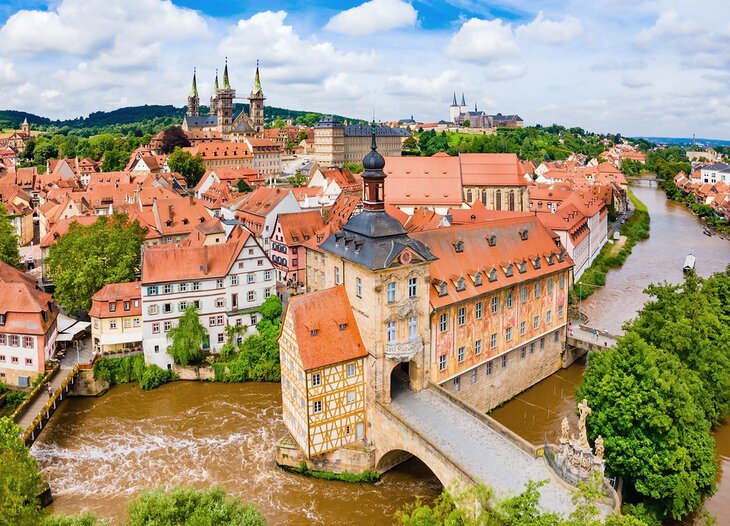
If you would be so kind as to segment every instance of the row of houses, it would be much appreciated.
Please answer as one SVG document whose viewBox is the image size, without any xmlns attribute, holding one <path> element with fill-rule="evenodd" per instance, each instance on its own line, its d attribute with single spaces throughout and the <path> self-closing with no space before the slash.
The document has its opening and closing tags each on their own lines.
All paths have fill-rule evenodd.
<svg viewBox="0 0 730 526">
<path fill-rule="evenodd" d="M 693 195 L 697 203 L 710 206 L 718 217 L 722 217 L 730 222 L 730 184 L 723 181 L 709 182 L 701 182 L 703 178 L 688 178 L 685 173 L 681 172 L 674 177 L 673 181 L 684 195 Z"/>
</svg>

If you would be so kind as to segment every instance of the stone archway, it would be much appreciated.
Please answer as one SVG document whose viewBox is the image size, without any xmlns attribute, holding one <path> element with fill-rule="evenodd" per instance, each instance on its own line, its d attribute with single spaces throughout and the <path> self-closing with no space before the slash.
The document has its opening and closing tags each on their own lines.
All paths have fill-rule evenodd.
<svg viewBox="0 0 730 526">
<path fill-rule="evenodd" d="M 408 451 L 401 449 L 393 449 L 381 456 L 376 465 L 376 471 L 381 474 L 382 474 L 413 458 L 416 459 L 432 473 L 440 483 L 442 487 L 445 487 L 452 482 L 449 478 L 447 474 L 439 473 L 425 461 L 417 455 L 412 454 Z"/>
</svg>

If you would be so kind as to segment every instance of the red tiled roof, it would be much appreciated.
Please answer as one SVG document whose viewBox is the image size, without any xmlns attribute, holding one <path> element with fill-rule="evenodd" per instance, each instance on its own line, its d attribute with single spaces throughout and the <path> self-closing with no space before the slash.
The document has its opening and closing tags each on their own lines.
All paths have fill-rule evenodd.
<svg viewBox="0 0 730 526">
<path fill-rule="evenodd" d="M 292 318 L 299 353 L 304 370 L 307 371 L 364 357 L 368 354 L 361 337 L 344 285 L 335 287 L 290 298 L 285 315 Z"/>
<path fill-rule="evenodd" d="M 297 213 L 285 213 L 277 215 L 277 221 L 280 227 L 285 244 L 291 247 L 301 245 L 306 241 L 316 236 L 317 232 L 324 226 L 324 221 L 319 211 L 308 211 Z"/>
<path fill-rule="evenodd" d="M 141 306 L 141 284 L 139 281 L 131 282 L 108 284 L 98 291 L 92 297 L 92 306 L 88 313 L 90 317 L 101 318 L 128 316 L 138 316 L 142 314 Z M 111 312 L 109 308 L 110 302 L 117 302 L 115 311 Z M 125 301 L 130 302 L 130 309 L 125 311 L 123 306 Z M 140 300 L 137 303 L 137 307 L 134 306 L 134 299 Z"/>
<path fill-rule="evenodd" d="M 397 205 L 423 205 L 460 206 L 462 202 L 462 188 L 459 158 L 455 157 L 386 157 L 384 171 L 387 176 L 385 180 L 385 202 Z"/>
<path fill-rule="evenodd" d="M 517 155 L 515 154 L 462 153 L 459 157 L 461 166 L 462 182 L 463 186 L 525 186 L 526 184 Z"/>
</svg>

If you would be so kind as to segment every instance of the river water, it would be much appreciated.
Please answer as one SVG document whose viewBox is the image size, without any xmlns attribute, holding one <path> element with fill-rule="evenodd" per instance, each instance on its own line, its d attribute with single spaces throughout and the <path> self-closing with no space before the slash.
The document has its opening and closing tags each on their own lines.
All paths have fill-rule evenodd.
<svg viewBox="0 0 730 526">
<path fill-rule="evenodd" d="M 188 483 L 200 488 L 220 483 L 230 492 L 258 505 L 271 525 L 338 524 L 346 525 L 391 524 L 394 513 L 403 505 L 419 496 L 429 502 L 441 492 L 441 484 L 420 461 L 413 459 L 387 474 L 376 484 L 351 484 L 313 479 L 284 472 L 274 464 L 273 443 L 286 432 L 281 417 L 280 384 L 228 384 L 197 382 L 176 382 L 145 393 L 135 385 L 116 386 L 100 398 L 72 398 L 64 402 L 39 440 L 31 450 L 47 473 L 55 500 L 49 511 L 71 514 L 88 509 L 118 525 L 125 519 L 127 502 L 143 488 Z"/>
<path fill-rule="evenodd" d="M 702 224 L 684 206 L 666 199 L 664 193 L 653 186 L 635 186 L 632 191 L 648 208 L 651 219 L 651 237 L 637 244 L 622 268 L 609 271 L 605 285 L 581 303 L 581 310 L 589 316 L 589 325 L 620 335 L 623 323 L 633 317 L 649 298 L 642 292 L 648 284 L 666 281 L 679 284 L 683 279 L 682 267 L 686 256 L 690 251 L 697 257 L 696 268 L 699 275 L 706 277 L 725 268 L 730 262 L 730 243 L 715 236 L 709 237 L 702 234 Z M 575 391 L 582 378 L 585 362 L 581 361 L 564 370 L 558 372 L 521 394 L 505 405 L 492 412 L 491 416 L 533 443 L 542 443 L 545 437 L 554 440 L 560 435 L 560 421 L 567 416 L 573 426 L 577 426 Z M 730 431 L 730 422 L 715 430 L 720 470 L 717 493 L 705 502 L 705 509 L 720 518 L 717 524 L 730 524 Z"/>
</svg>

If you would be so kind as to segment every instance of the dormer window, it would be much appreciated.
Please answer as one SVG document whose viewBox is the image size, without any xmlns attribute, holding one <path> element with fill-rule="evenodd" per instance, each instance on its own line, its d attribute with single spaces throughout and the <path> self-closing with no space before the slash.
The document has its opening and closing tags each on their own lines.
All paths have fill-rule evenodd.
<svg viewBox="0 0 730 526">
<path fill-rule="evenodd" d="M 456 283 L 457 291 L 463 291 L 465 288 L 465 281 L 463 277 L 460 277 L 457 281 Z"/>
<path fill-rule="evenodd" d="M 463 242 L 462 240 L 458 240 L 455 244 L 454 242 L 455 251 L 458 253 L 464 252 L 463 251 Z"/>
<path fill-rule="evenodd" d="M 445 282 L 441 282 L 441 283 L 439 286 L 439 296 L 445 296 L 447 293 L 447 283 Z"/>
<path fill-rule="evenodd" d="M 4 314 L 0 314 L 0 326 L 4 326 L 6 322 L 6 314 L 2 313 Z"/>
<path fill-rule="evenodd" d="M 345 330 L 347 327 L 347 323 L 340 323 L 339 326 L 339 330 Z"/>
<path fill-rule="evenodd" d="M 523 259 L 519 264 L 519 272 L 522 273 L 526 272 L 526 261 Z"/>
<path fill-rule="evenodd" d="M 492 282 L 496 281 L 497 277 L 496 269 L 492 268 L 489 272 L 488 277 L 490 282 Z"/>
<path fill-rule="evenodd" d="M 491 234 L 488 239 L 488 243 L 490 247 L 492 247 L 496 245 L 496 236 L 495 234 Z"/>
<path fill-rule="evenodd" d="M 476 286 L 481 286 L 482 282 L 482 277 L 481 272 L 477 272 L 474 276 L 474 280 L 473 278 L 474 284 Z"/>
<path fill-rule="evenodd" d="M 513 267 L 512 263 L 510 263 L 504 269 L 506 277 L 511 277 L 513 274 Z"/>
<path fill-rule="evenodd" d="M 528 239 L 528 230 L 525 228 L 520 231 L 520 238 L 524 241 Z"/>
<path fill-rule="evenodd" d="M 311 329 L 310 331 L 310 335 L 312 336 L 316 336 L 318 333 L 318 329 Z"/>
<path fill-rule="evenodd" d="M 562 250 L 558 253 L 558 260 L 559 262 L 563 262 L 564 260 L 564 249 L 560 249 Z"/>
<path fill-rule="evenodd" d="M 184 225 L 187 225 L 189 222 L 190 221 L 186 218 L 184 218 L 183 221 L 182 221 Z"/>
<path fill-rule="evenodd" d="M 540 258 L 538 255 L 534 260 L 533 264 L 535 269 L 540 269 Z"/>
<path fill-rule="evenodd" d="M 109 311 L 111 312 L 115 312 L 116 310 L 116 302 L 110 302 L 109 305 Z"/>
<path fill-rule="evenodd" d="M 555 254 L 551 253 L 546 256 L 546 259 L 549 266 L 553 265 L 554 263 L 554 255 Z"/>
</svg>

